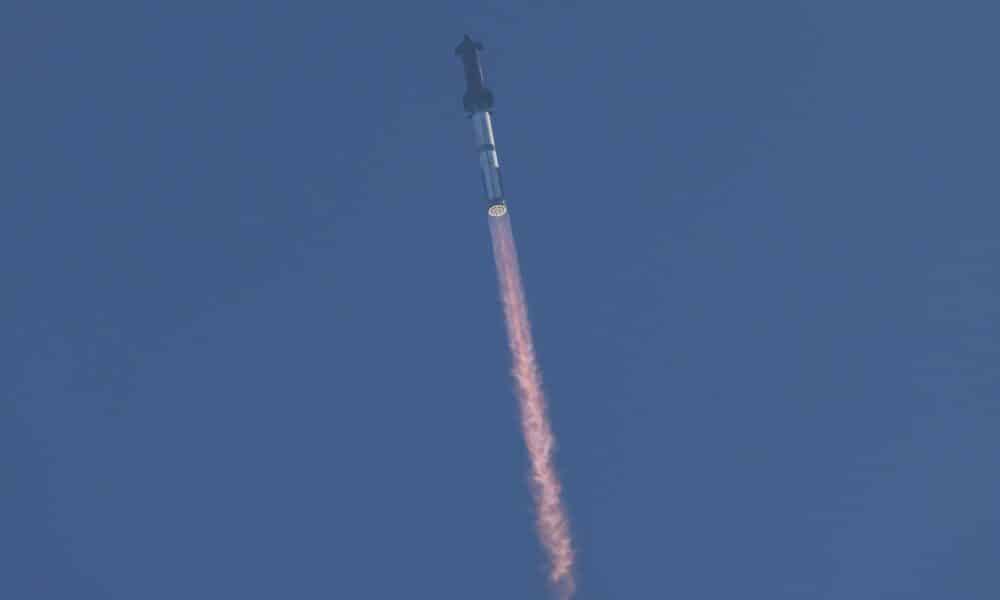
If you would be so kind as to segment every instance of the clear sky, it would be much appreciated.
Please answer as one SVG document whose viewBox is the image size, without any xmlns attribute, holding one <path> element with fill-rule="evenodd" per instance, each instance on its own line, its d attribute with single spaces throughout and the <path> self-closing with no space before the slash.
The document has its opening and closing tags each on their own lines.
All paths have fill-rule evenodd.
<svg viewBox="0 0 1000 600">
<path fill-rule="evenodd" d="M 998 9 L 991 2 L 726 0 L 654 2 L 12 2 L 0 8 L 0 325 L 0 597 L 14 599 L 545 599 L 543 557 L 536 541 L 471 126 L 461 111 L 462 72 L 452 49 L 466 32 L 484 41 L 500 156 L 559 447 L 557 459 L 578 548 L 580 599 L 1000 599 L 1000 326 Z"/>
</svg>

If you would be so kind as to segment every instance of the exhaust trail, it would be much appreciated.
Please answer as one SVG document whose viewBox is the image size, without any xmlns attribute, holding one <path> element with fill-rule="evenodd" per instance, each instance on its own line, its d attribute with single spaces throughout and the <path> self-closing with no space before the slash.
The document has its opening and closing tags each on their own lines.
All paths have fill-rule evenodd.
<svg viewBox="0 0 1000 600">
<path fill-rule="evenodd" d="M 538 535 L 548 559 L 550 582 L 562 600 L 570 600 L 575 590 L 573 571 L 574 553 L 567 514 L 561 499 L 561 485 L 553 463 L 555 441 L 547 413 L 547 404 L 543 391 L 541 374 L 535 354 L 515 244 L 508 214 L 488 218 L 512 361 L 512 374 L 519 403 L 522 429 L 530 460 L 532 490 L 536 507 Z"/>
</svg>

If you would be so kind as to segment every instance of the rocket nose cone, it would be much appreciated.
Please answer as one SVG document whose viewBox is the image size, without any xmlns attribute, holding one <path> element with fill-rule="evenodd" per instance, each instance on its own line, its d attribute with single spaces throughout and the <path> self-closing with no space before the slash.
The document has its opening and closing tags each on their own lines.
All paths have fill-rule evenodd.
<svg viewBox="0 0 1000 600">
<path fill-rule="evenodd" d="M 475 56 L 478 51 L 483 49 L 482 44 L 473 40 L 468 34 L 466 34 L 460 44 L 456 47 L 455 52 L 458 55 L 468 55 Z"/>
</svg>

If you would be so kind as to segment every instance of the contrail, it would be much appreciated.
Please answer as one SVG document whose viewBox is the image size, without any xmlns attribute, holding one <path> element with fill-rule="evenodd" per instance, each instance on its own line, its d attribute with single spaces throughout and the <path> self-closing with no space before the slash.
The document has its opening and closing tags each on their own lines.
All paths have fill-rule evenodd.
<svg viewBox="0 0 1000 600">
<path fill-rule="evenodd" d="M 530 459 L 532 488 L 537 514 L 537 526 L 540 539 L 549 560 L 549 578 L 562 600 L 572 598 L 575 588 L 573 573 L 574 554 L 567 515 L 561 500 L 561 485 L 553 464 L 555 440 L 548 418 L 541 376 L 534 350 L 517 255 L 509 219 L 506 215 L 489 218 L 492 242 L 513 365 L 512 370 L 520 407 L 522 429 Z"/>
</svg>

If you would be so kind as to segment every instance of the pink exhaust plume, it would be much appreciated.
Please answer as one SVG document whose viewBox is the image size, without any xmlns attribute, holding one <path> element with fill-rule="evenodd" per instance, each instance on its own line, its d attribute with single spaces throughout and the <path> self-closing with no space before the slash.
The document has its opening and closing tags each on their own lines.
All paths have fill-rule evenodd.
<svg viewBox="0 0 1000 600">
<path fill-rule="evenodd" d="M 489 218 L 493 248 L 513 365 L 512 370 L 520 407 L 522 428 L 530 460 L 532 488 L 537 514 L 537 526 L 540 539 L 548 558 L 550 580 L 562 600 L 568 600 L 574 593 L 573 563 L 574 556 L 567 514 L 561 500 L 561 485 L 553 464 L 554 437 L 547 415 L 546 399 L 543 392 L 541 375 L 535 355 L 516 249 L 508 216 Z"/>
</svg>

